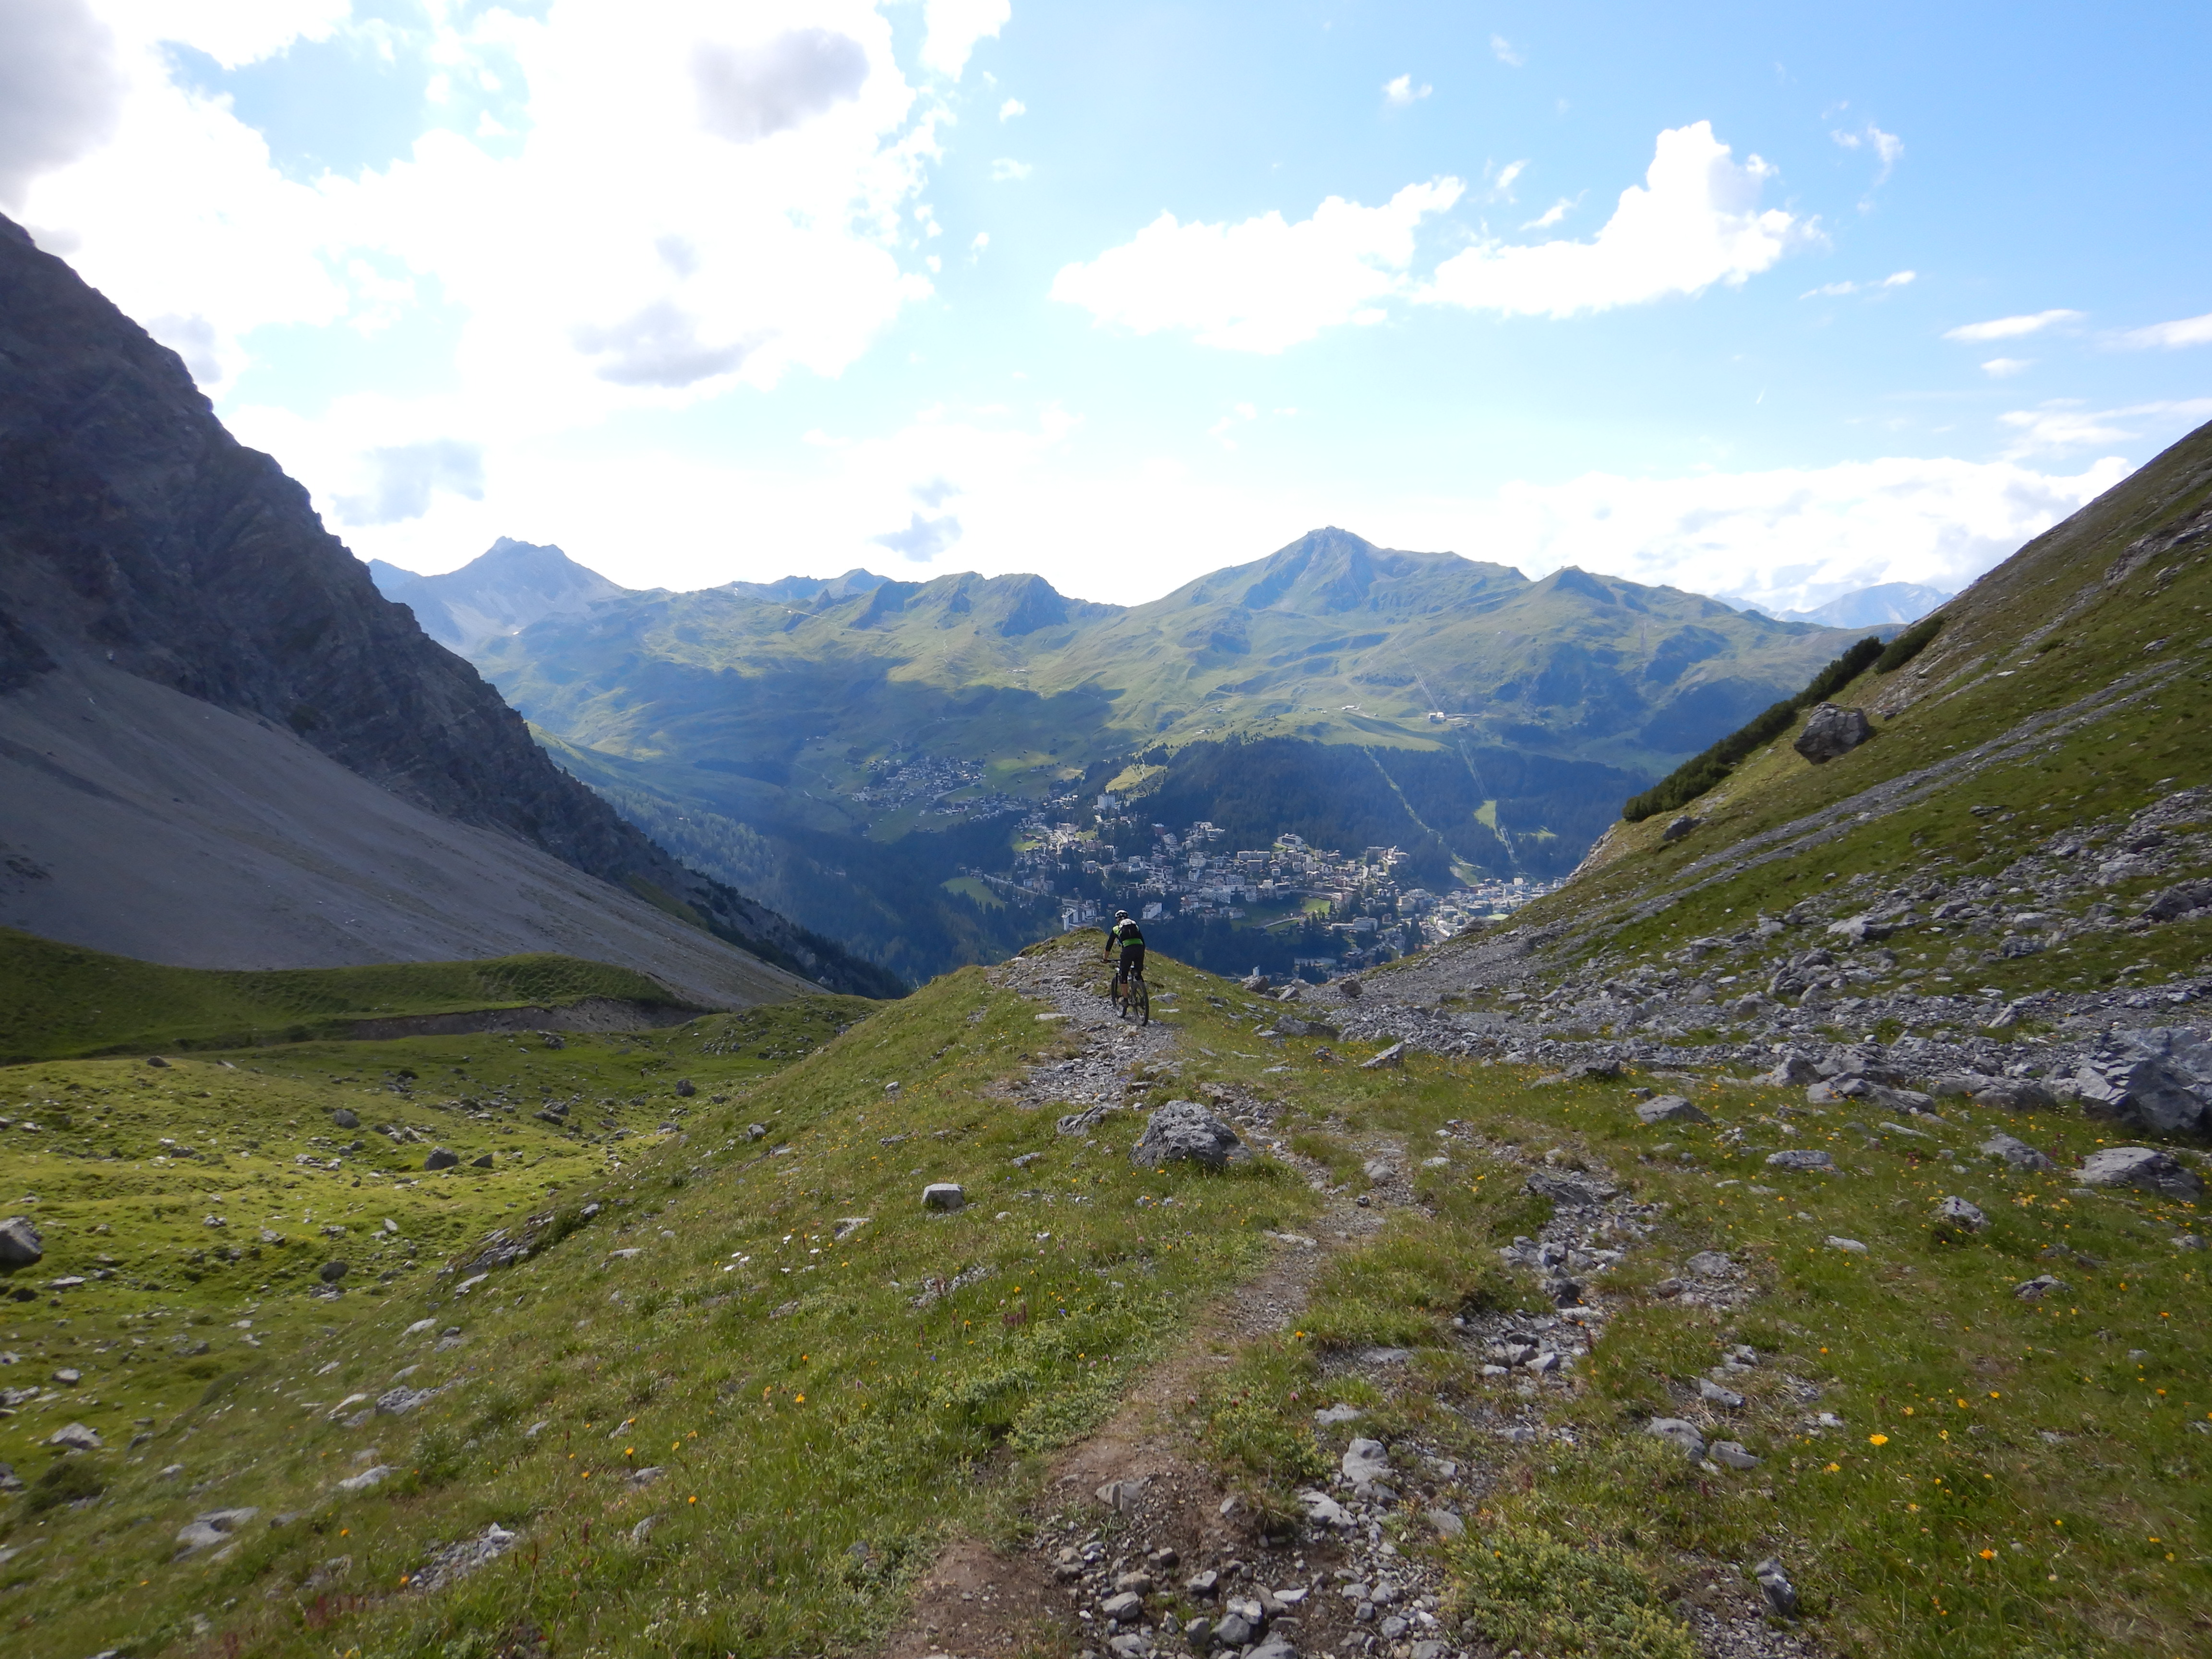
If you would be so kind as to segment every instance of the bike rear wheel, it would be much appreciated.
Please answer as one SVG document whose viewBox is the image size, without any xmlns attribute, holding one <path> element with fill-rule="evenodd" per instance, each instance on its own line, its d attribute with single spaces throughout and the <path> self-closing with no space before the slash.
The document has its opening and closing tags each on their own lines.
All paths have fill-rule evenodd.
<svg viewBox="0 0 2212 1659">
<path fill-rule="evenodd" d="M 1143 977 L 1133 977 L 1129 988 L 1129 1006 L 1137 1013 L 1140 1024 L 1149 1026 L 1150 1011 L 1148 986 Z"/>
</svg>

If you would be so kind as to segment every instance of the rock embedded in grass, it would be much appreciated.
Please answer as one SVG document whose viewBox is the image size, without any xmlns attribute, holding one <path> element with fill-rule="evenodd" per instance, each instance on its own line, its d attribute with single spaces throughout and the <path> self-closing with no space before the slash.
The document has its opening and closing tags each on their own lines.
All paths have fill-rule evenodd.
<svg viewBox="0 0 2212 1659">
<path fill-rule="evenodd" d="M 422 1166 L 425 1170 L 434 1171 L 457 1167 L 461 1161 L 458 1154 L 445 1147 L 436 1147 L 426 1158 Z"/>
<path fill-rule="evenodd" d="M 81 1423 L 72 1421 L 47 1437 L 46 1443 L 51 1446 L 73 1450 L 86 1451 L 100 1449 L 104 1443 L 96 1431 Z"/>
<path fill-rule="evenodd" d="M 43 1237 L 28 1218 L 18 1215 L 0 1221 L 0 1267 L 14 1268 L 35 1265 L 43 1258 Z"/>
<path fill-rule="evenodd" d="M 335 1284 L 345 1277 L 349 1271 L 349 1264 L 341 1260 L 333 1260 L 323 1263 L 318 1271 L 318 1277 L 325 1284 Z"/>
<path fill-rule="evenodd" d="M 1663 1439 L 1692 1459 L 1700 1458 L 1705 1455 L 1705 1443 L 1696 1425 L 1685 1419 L 1672 1418 L 1655 1418 L 1647 1423 L 1646 1432 L 1653 1437 Z"/>
<path fill-rule="evenodd" d="M 1775 1169 L 1803 1172 L 1837 1173 L 1832 1157 L 1825 1151 L 1808 1149 L 1786 1149 L 1769 1154 L 1765 1160 L 1767 1166 Z"/>
<path fill-rule="evenodd" d="M 332 1124 L 337 1128 L 350 1130 L 359 1127 L 360 1120 L 357 1115 L 349 1109 L 340 1107 L 333 1110 L 331 1116 Z"/>
<path fill-rule="evenodd" d="M 2079 1181 L 2087 1188 L 2125 1188 L 2192 1202 L 2204 1196 L 2204 1183 L 2197 1175 L 2168 1153 L 2154 1147 L 2123 1146 L 2100 1149 L 2084 1159 L 2078 1173 Z"/>
<path fill-rule="evenodd" d="M 1804 729 L 1792 744 L 1793 750 L 1815 765 L 1824 764 L 1847 753 L 1869 739 L 1875 732 L 1863 711 L 1823 702 L 1816 706 L 1808 718 Z"/>
<path fill-rule="evenodd" d="M 1180 1100 L 1167 1102 L 1149 1116 L 1143 1135 L 1132 1149 L 1131 1161 L 1142 1167 L 1158 1169 L 1176 1162 L 1191 1162 L 1214 1171 L 1251 1160 L 1252 1154 L 1232 1129 L 1194 1102 Z"/>
<path fill-rule="evenodd" d="M 1657 1096 L 1635 1108 L 1638 1118 L 1646 1125 L 1665 1122 L 1711 1123 L 1710 1116 L 1686 1097 L 1675 1095 Z"/>
<path fill-rule="evenodd" d="M 2013 1294 L 2022 1300 L 2036 1300 L 2052 1293 L 2063 1293 L 2070 1288 L 2066 1282 L 2050 1275 L 2041 1275 L 2016 1285 Z"/>
<path fill-rule="evenodd" d="M 2056 1163 L 2042 1152 L 2014 1137 L 2001 1133 L 1994 1134 L 1980 1144 L 1978 1150 L 1984 1155 L 2000 1158 L 2014 1169 L 2027 1172 L 2051 1172 L 2057 1168 Z"/>
<path fill-rule="evenodd" d="M 1980 1231 L 1988 1225 L 1987 1217 L 1976 1206 L 1960 1197 L 1951 1195 L 1942 1199 L 1936 1205 L 1936 1219 L 1938 1223 L 1973 1231 Z"/>
<path fill-rule="evenodd" d="M 1740 1471 L 1747 1471 L 1759 1467 L 1761 1460 L 1738 1443 L 1724 1441 L 1712 1443 L 1708 1449 L 1711 1459 L 1729 1468 Z"/>
<path fill-rule="evenodd" d="M 934 1182 L 926 1186 L 921 1198 L 925 1210 L 951 1212 L 964 1207 L 965 1197 L 963 1187 L 952 1182 Z"/>
</svg>

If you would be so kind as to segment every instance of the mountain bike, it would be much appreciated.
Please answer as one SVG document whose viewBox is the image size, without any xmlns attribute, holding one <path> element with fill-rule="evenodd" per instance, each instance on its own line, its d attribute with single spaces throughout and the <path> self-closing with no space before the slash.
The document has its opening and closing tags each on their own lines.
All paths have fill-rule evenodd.
<svg viewBox="0 0 2212 1659">
<path fill-rule="evenodd" d="M 1134 1013 L 1141 1026 L 1149 1026 L 1150 1004 L 1148 986 L 1140 968 L 1133 969 L 1118 988 L 1115 997 L 1118 1016 L 1126 1019 Z"/>
</svg>

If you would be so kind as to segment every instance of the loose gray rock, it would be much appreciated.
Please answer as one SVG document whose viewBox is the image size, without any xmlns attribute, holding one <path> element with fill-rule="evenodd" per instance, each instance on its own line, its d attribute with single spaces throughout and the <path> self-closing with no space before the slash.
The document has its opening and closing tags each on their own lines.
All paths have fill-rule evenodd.
<svg viewBox="0 0 2212 1659">
<path fill-rule="evenodd" d="M 1804 1055 L 1792 1054 L 1783 1060 L 1774 1069 L 1754 1079 L 1759 1083 L 1772 1086 L 1804 1087 L 1820 1080 L 1819 1070 L 1814 1061 Z"/>
<path fill-rule="evenodd" d="M 228 1542 L 235 1529 L 255 1518 L 259 1510 L 251 1507 L 208 1511 L 188 1523 L 176 1534 L 176 1541 L 181 1547 L 181 1553 L 188 1554 Z"/>
<path fill-rule="evenodd" d="M 1940 1200 L 1935 1208 L 1935 1218 L 1938 1223 L 1972 1231 L 1981 1231 L 1988 1225 L 1987 1217 L 1975 1205 L 1954 1194 Z"/>
<path fill-rule="evenodd" d="M 1433 1509 L 1425 1511 L 1425 1518 L 1439 1536 L 1446 1540 L 1455 1540 L 1464 1536 L 1466 1529 L 1464 1521 L 1461 1516 L 1448 1510 Z"/>
<path fill-rule="evenodd" d="M 1403 1066 L 1406 1045 L 1402 1041 L 1393 1044 L 1377 1054 L 1360 1063 L 1360 1069 L 1396 1068 Z"/>
<path fill-rule="evenodd" d="M 1824 1240 L 1827 1248 L 1851 1254 L 1864 1255 L 1869 1253 L 1868 1246 L 1857 1240 L 1837 1236 L 1829 1236 Z"/>
<path fill-rule="evenodd" d="M 1746 1404 L 1745 1396 L 1715 1382 L 1710 1378 L 1699 1377 L 1697 1389 L 1701 1399 L 1729 1409 L 1739 1409 Z"/>
<path fill-rule="evenodd" d="M 2100 1149 L 2084 1159 L 2077 1175 L 2082 1185 L 2092 1188 L 2127 1188 L 2179 1200 L 2194 1200 L 2204 1195 L 2203 1181 L 2168 1153 L 2153 1147 L 2124 1146 Z"/>
<path fill-rule="evenodd" d="M 1996 1133 L 1980 1144 L 1978 1150 L 1984 1155 L 2001 1158 L 2013 1168 L 2027 1172 L 2051 1172 L 2057 1168 L 2057 1164 L 2045 1154 L 2010 1135 Z"/>
<path fill-rule="evenodd" d="M 70 1422 L 48 1437 L 46 1443 L 51 1446 L 84 1451 L 100 1449 L 104 1443 L 96 1432 L 82 1423 Z"/>
<path fill-rule="evenodd" d="M 1356 1487 L 1370 1485 L 1387 1478 L 1391 1469 L 1388 1452 L 1381 1442 L 1368 1438 L 1354 1438 L 1340 1459 L 1342 1473 Z"/>
<path fill-rule="evenodd" d="M 360 1127 L 360 1118 L 351 1109 L 341 1107 L 334 1109 L 331 1114 L 331 1121 L 335 1127 L 349 1130 Z"/>
<path fill-rule="evenodd" d="M 2050 1275 L 2040 1275 L 2016 1286 L 2014 1293 L 2016 1297 L 2027 1300 L 2035 1300 L 2054 1292 L 2063 1293 L 2070 1288 L 2065 1282 Z"/>
<path fill-rule="evenodd" d="M 28 1218 L 18 1214 L 0 1222 L 0 1268 L 15 1268 L 35 1265 L 43 1258 L 43 1238 Z"/>
<path fill-rule="evenodd" d="M 1706 1448 L 1703 1437 L 1695 1425 L 1685 1419 L 1668 1418 L 1656 1418 L 1647 1423 L 1646 1433 L 1668 1441 L 1692 1460 L 1705 1456 Z"/>
<path fill-rule="evenodd" d="M 1298 1502 L 1304 1507 L 1309 1519 L 1340 1530 L 1351 1530 L 1358 1525 L 1355 1517 L 1331 1496 L 1316 1489 L 1307 1489 L 1295 1494 Z"/>
<path fill-rule="evenodd" d="M 1318 1410 L 1314 1413 L 1316 1423 L 1324 1426 L 1336 1424 L 1358 1420 L 1365 1415 L 1363 1410 L 1345 1403 L 1339 1404 Z"/>
<path fill-rule="evenodd" d="M 1703 818 L 1685 815 L 1675 818 L 1668 824 L 1662 834 L 1662 843 L 1670 844 L 1685 837 L 1703 823 Z"/>
<path fill-rule="evenodd" d="M 325 1284 L 335 1284 L 344 1278 L 349 1270 L 349 1264 L 341 1260 L 333 1260 L 325 1262 L 318 1270 L 318 1277 Z"/>
<path fill-rule="evenodd" d="M 357 1492 L 374 1487 L 398 1472 L 397 1466 L 379 1464 L 337 1482 L 338 1489 L 350 1492 Z"/>
<path fill-rule="evenodd" d="M 1113 1623 L 1135 1623 L 1143 1617 L 1145 1606 L 1144 1597 L 1133 1592 L 1121 1592 L 1101 1601 L 1098 1606 L 1100 1614 Z"/>
<path fill-rule="evenodd" d="M 1639 1104 L 1635 1109 L 1639 1121 L 1648 1125 L 1666 1122 L 1680 1122 L 1708 1124 L 1712 1121 L 1708 1115 L 1686 1097 L 1674 1095 L 1664 1095 Z"/>
<path fill-rule="evenodd" d="M 950 1212 L 962 1209 L 965 1202 L 964 1190 L 957 1183 L 937 1182 L 926 1185 L 921 1200 L 926 1210 Z"/>
<path fill-rule="evenodd" d="M 1692 1256 L 1685 1264 L 1685 1271 L 1696 1278 L 1717 1278 L 1725 1276 L 1732 1268 L 1734 1264 L 1729 1257 L 1723 1252 L 1702 1251 Z"/>
<path fill-rule="evenodd" d="M 1563 1206 L 1595 1206 L 1614 1196 L 1618 1188 L 1597 1177 L 1540 1169 L 1528 1177 L 1523 1186 L 1530 1194 Z"/>
<path fill-rule="evenodd" d="M 1141 1167 L 1159 1168 L 1177 1161 L 1194 1163 L 1210 1170 L 1221 1170 L 1233 1163 L 1250 1162 L 1252 1155 L 1232 1129 L 1194 1102 L 1180 1100 L 1167 1102 L 1150 1115 L 1142 1136 L 1131 1151 L 1132 1161 Z"/>
<path fill-rule="evenodd" d="M 426 1158 L 422 1166 L 425 1170 L 435 1171 L 458 1166 L 461 1161 L 458 1154 L 445 1147 L 436 1147 Z"/>
<path fill-rule="evenodd" d="M 689 1098 L 694 1097 L 696 1092 L 696 1085 L 690 1078 L 679 1079 L 674 1086 L 674 1092 L 678 1097 Z"/>
<path fill-rule="evenodd" d="M 522 1534 L 492 1522 L 483 1535 L 454 1544 L 434 1553 L 424 1565 L 408 1576 L 408 1588 L 411 1593 L 427 1595 L 504 1555 L 515 1547 Z"/>
<path fill-rule="evenodd" d="M 1798 1594 L 1778 1558 L 1767 1558 L 1754 1567 L 1753 1575 L 1771 1612 L 1778 1618 L 1795 1618 L 1799 1607 Z"/>
<path fill-rule="evenodd" d="M 1808 1149 L 1787 1149 L 1771 1153 L 1765 1161 L 1768 1167 L 1782 1170 L 1805 1172 L 1835 1173 L 1836 1168 L 1832 1156 L 1825 1151 Z"/>
<path fill-rule="evenodd" d="M 1717 1442 L 1708 1448 L 1709 1455 L 1715 1461 L 1732 1469 L 1747 1471 L 1760 1467 L 1761 1460 L 1737 1442 Z"/>
<path fill-rule="evenodd" d="M 1810 713 L 1804 729 L 1792 744 L 1795 750 L 1815 765 L 1823 764 L 1859 746 L 1874 735 L 1874 730 L 1863 711 L 1822 702 Z"/>
</svg>

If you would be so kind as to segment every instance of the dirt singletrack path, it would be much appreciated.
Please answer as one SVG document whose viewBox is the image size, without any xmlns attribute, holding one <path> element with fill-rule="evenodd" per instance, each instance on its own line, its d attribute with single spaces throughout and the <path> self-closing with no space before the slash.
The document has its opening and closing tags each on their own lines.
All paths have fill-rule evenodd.
<svg viewBox="0 0 2212 1659">
<path fill-rule="evenodd" d="M 1377 1183 L 1364 1207 L 1340 1192 L 1307 1234 L 1276 1235 L 1272 1261 L 1255 1277 L 1224 1290 L 1171 1352 L 1138 1379 L 1107 1424 L 1053 1458 L 1029 1520 L 1086 1516 L 1142 1545 L 1135 1556 L 1170 1548 L 1186 1565 L 1252 1551 L 1247 1516 L 1221 1512 L 1225 1494 L 1175 1419 L 1240 1343 L 1291 1328 L 1328 1258 L 1378 1231 L 1391 1200 L 1411 1200 L 1401 1179 Z M 877 1650 L 883 1659 L 985 1659 L 1008 1653 L 1056 1655 L 1103 1649 L 1107 1632 L 1083 1614 L 1089 1593 L 1067 1577 L 1049 1528 L 1038 1528 L 1039 1542 L 1004 1553 L 982 1539 L 964 1536 L 949 1544 L 918 1585 L 908 1615 Z M 1018 1096 L 1066 1103 L 1080 1111 L 1127 1103 L 1137 1067 L 1154 1068 L 1181 1053 L 1173 1013 L 1155 1001 L 1153 1024 L 1139 1030 L 1121 1020 L 1097 990 L 1104 967 L 1089 957 L 1056 952 L 1016 958 L 991 971 L 993 984 L 1042 1001 L 1083 1048 L 1075 1057 L 1040 1065 L 1013 1087 Z M 1239 1125 L 1249 1140 L 1298 1170 L 1318 1191 L 1328 1189 L 1327 1172 L 1295 1154 L 1269 1130 Z M 1402 1169 L 1403 1149 L 1379 1140 L 1364 1153 Z M 1182 1645 L 1163 1637 L 1164 1652 Z"/>
</svg>

